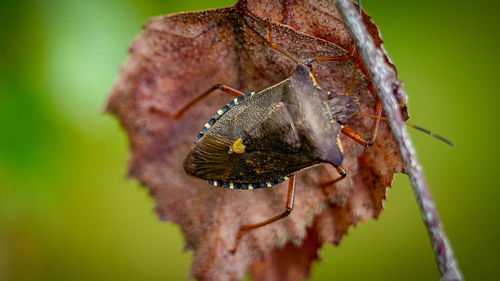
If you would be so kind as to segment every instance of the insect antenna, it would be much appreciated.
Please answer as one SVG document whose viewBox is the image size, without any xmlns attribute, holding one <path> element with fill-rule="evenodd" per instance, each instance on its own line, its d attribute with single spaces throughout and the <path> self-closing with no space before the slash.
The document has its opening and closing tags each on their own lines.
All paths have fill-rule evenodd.
<svg viewBox="0 0 500 281">
<path fill-rule="evenodd" d="M 434 133 L 431 131 L 421 127 L 417 125 L 411 124 L 413 123 L 406 122 L 406 125 L 420 131 L 436 138 L 449 145 L 453 147 L 455 147 L 455 144 L 449 140 L 439 135 Z M 378 118 L 381 120 L 387 121 L 387 117 L 382 116 L 380 117 L 379 117 L 372 115 L 360 113 L 355 113 L 354 115 L 372 118 Z"/>
<path fill-rule="evenodd" d="M 440 140 L 453 147 L 455 147 L 454 143 L 453 143 L 449 140 L 428 130 L 424 128 L 418 126 L 410 123 L 407 123 L 405 124 L 415 129 L 425 133 L 434 137 Z"/>
</svg>

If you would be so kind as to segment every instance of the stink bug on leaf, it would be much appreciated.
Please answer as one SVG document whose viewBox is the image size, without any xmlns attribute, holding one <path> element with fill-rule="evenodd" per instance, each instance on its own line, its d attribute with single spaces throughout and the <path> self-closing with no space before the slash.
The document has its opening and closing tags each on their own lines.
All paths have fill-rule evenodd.
<svg viewBox="0 0 500 281">
<path fill-rule="evenodd" d="M 202 128 L 184 162 L 184 169 L 189 175 L 207 180 L 211 185 L 233 189 L 252 189 L 265 188 L 289 180 L 285 211 L 260 223 L 241 226 L 236 240 L 234 252 L 244 233 L 276 221 L 289 215 L 294 206 L 295 179 L 294 175 L 303 170 L 325 163 L 332 165 L 338 171 L 339 175 L 324 183 L 324 187 L 331 185 L 346 177 L 346 171 L 341 167 L 343 160 L 342 148 L 339 138 L 341 132 L 365 147 L 372 145 L 375 140 L 382 110 L 380 102 L 376 106 L 376 116 L 370 139 L 366 139 L 352 129 L 344 125 L 359 109 L 356 98 L 351 95 L 337 95 L 322 88 L 316 81 L 312 66 L 312 62 L 352 60 L 352 56 L 310 58 L 304 62 L 298 61 L 273 42 L 269 30 L 267 34 L 267 40 L 271 48 L 293 60 L 298 65 L 290 77 L 266 89 L 256 92 L 244 93 L 224 85 L 216 85 L 189 103 L 175 114 L 166 113 L 156 109 L 152 109 L 171 118 L 179 118 L 191 107 L 217 89 L 236 97 L 217 112 Z"/>
</svg>

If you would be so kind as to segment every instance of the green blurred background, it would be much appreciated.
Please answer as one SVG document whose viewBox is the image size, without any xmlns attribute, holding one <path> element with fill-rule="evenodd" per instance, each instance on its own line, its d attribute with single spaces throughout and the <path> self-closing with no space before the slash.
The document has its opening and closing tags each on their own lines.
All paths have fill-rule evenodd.
<svg viewBox="0 0 500 281">
<path fill-rule="evenodd" d="M 0 10 L 0 280 L 182 280 L 187 279 L 192 253 L 183 251 L 184 240 L 177 226 L 159 221 L 153 211 L 154 203 L 143 187 L 125 178 L 128 154 L 127 137 L 114 117 L 101 114 L 107 95 L 127 54 L 127 48 L 149 17 L 167 13 L 227 6 L 235 1 L 88 0 L 19 1 L 1 0 Z M 366 1 L 362 2 L 380 28 L 386 41 L 385 46 L 396 65 L 410 97 L 411 121 L 447 136 L 458 145 L 453 149 L 434 139 L 418 132 L 412 134 L 443 221 L 465 276 L 469 280 L 499 280 L 500 256 L 500 211 L 498 174 L 500 97 L 498 87 L 500 36 L 498 18 L 499 5 L 497 1 L 447 1 Z M 379 219 L 360 224 L 350 232 L 339 247 L 327 246 L 321 251 L 322 261 L 314 264 L 311 280 L 437 280 L 439 276 L 427 234 L 406 176 L 398 175 L 388 197 L 385 210 Z"/>
</svg>

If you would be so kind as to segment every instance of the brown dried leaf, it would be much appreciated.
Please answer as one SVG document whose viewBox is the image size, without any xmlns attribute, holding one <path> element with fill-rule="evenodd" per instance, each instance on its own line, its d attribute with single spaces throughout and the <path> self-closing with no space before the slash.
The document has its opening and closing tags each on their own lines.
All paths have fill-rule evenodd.
<svg viewBox="0 0 500 281">
<path fill-rule="evenodd" d="M 179 224 L 186 238 L 186 248 L 194 251 L 192 274 L 200 280 L 240 280 L 251 265 L 251 273 L 256 280 L 301 280 L 308 276 L 311 263 L 317 256 L 317 251 L 323 243 L 339 243 L 349 226 L 379 215 L 387 186 L 391 183 L 394 173 L 403 169 L 396 143 L 387 125 L 382 122 L 377 143 L 367 150 L 342 135 L 345 160 L 343 165 L 348 172 L 348 178 L 329 188 L 328 199 L 318 185 L 338 174 L 326 164 L 298 174 L 294 212 L 285 219 L 245 234 L 236 253 L 230 255 L 240 225 L 259 222 L 283 211 L 287 193 L 286 183 L 266 189 L 247 191 L 216 188 L 201 180 L 188 177 L 183 170 L 183 161 L 201 127 L 216 111 L 231 99 L 217 92 L 196 105 L 179 120 L 169 119 L 150 111 L 153 107 L 173 113 L 216 83 L 222 83 L 243 91 L 256 91 L 277 83 L 289 76 L 295 67 L 293 62 L 269 47 L 266 38 L 269 17 L 273 20 L 272 31 L 273 41 L 301 60 L 317 56 L 333 56 L 356 53 L 351 38 L 331 1 L 270 1 L 241 1 L 233 7 L 152 18 L 130 48 L 130 59 L 123 67 L 109 99 L 108 110 L 117 116 L 128 132 L 132 154 L 130 161 L 130 176 L 138 179 L 149 188 L 157 202 L 156 208 L 161 218 Z M 321 85 L 338 93 L 345 93 L 351 83 L 354 64 L 350 62 L 332 62 L 313 65 Z M 362 113 L 373 113 L 374 101 L 369 89 L 371 82 L 358 70 L 353 93 L 360 98 Z M 353 118 L 348 125 L 368 136 L 373 121 L 366 118 Z M 382 42 L 375 26 L 365 14 L 364 19 L 378 44 Z M 405 96 L 395 94 L 403 104 Z"/>
</svg>

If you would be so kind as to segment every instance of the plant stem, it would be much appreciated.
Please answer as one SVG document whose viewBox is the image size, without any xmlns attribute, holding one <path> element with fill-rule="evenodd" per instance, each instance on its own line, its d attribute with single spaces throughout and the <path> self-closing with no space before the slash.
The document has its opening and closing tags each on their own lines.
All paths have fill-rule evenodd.
<svg viewBox="0 0 500 281">
<path fill-rule="evenodd" d="M 377 48 L 361 20 L 360 15 L 353 5 L 352 0 L 334 0 L 342 16 L 347 27 L 350 31 L 356 43 L 358 50 L 361 55 L 371 77 L 372 81 L 380 100 L 383 104 L 385 112 L 389 121 L 391 128 L 399 146 L 406 170 L 410 178 L 413 189 L 432 243 L 441 275 L 441 280 L 463 280 L 462 274 L 459 268 L 452 249 L 437 212 L 436 206 L 432 198 L 421 166 L 417 158 L 415 149 L 406 128 L 405 123 L 401 115 L 399 106 L 394 96 L 394 89 L 397 89 L 397 80 L 395 70 L 387 64 L 381 49 Z"/>
</svg>

